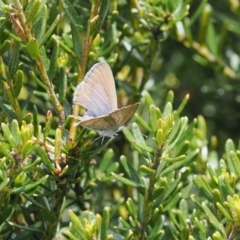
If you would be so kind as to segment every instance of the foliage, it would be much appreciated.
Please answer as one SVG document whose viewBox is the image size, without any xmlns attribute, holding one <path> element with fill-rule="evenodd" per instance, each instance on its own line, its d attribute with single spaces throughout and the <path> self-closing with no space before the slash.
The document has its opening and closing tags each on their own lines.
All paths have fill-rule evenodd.
<svg viewBox="0 0 240 240">
<path fill-rule="evenodd" d="M 32 1 L 0 1 L 0 94 L 0 117 L 1 121 L 0 144 L 0 239 L 142 239 L 239 239 L 240 219 L 238 190 L 240 174 L 240 157 L 239 148 L 229 137 L 225 138 L 225 149 L 218 151 L 217 137 L 212 136 L 211 127 L 195 108 L 189 109 L 199 87 L 204 94 L 215 92 L 215 96 L 236 91 L 236 102 L 238 102 L 237 81 L 239 69 L 238 48 L 230 43 L 240 34 L 237 27 L 240 5 L 231 0 L 227 6 L 228 13 L 224 14 L 214 2 L 181 0 L 119 1 L 100 0 L 82 1 Z M 116 81 L 120 107 L 140 100 L 141 105 L 133 120 L 110 145 L 96 140 L 96 133 L 76 126 L 76 119 L 68 116 L 83 114 L 83 108 L 72 104 L 72 97 L 75 86 L 82 81 L 87 69 L 94 63 L 105 60 L 111 65 Z M 211 77 L 195 73 L 192 83 L 181 82 L 192 69 L 196 72 L 212 70 Z M 218 106 L 206 101 L 201 105 L 209 120 Z M 222 110 L 229 108 L 230 113 L 237 111 L 232 107 L 221 105 Z M 217 76 L 213 84 L 206 81 Z M 215 85 L 222 88 L 216 93 Z M 192 58 L 199 64 L 194 66 Z M 231 12 L 231 18 L 226 17 Z M 197 104 L 203 103 L 197 99 Z"/>
</svg>

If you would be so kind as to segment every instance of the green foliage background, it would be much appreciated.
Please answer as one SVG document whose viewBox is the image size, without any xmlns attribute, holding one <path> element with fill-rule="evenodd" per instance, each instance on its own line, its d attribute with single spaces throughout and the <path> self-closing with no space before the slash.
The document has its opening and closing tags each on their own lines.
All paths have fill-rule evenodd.
<svg viewBox="0 0 240 240">
<path fill-rule="evenodd" d="M 239 1 L 140 0 L 122 1 L 97 0 L 87 1 L 39 1 L 4 0 L 0 2 L 0 118 L 1 122 L 0 143 L 0 239 L 195 239 L 239 239 L 239 226 L 240 222 L 239 201 L 240 153 L 238 144 L 239 136 L 238 124 L 240 116 L 239 71 L 239 25 L 240 5 Z M 128 126 L 108 145 L 94 140 L 97 136 L 95 132 L 75 126 L 76 120 L 68 115 L 83 115 L 83 109 L 72 104 L 73 91 L 93 64 L 102 61 L 108 61 L 115 76 L 119 108 L 140 101 L 141 106 Z"/>
</svg>

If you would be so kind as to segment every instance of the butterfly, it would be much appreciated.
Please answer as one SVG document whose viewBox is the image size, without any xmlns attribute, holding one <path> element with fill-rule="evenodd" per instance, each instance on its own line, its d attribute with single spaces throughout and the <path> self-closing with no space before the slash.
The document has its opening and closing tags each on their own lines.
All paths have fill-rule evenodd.
<svg viewBox="0 0 240 240">
<path fill-rule="evenodd" d="M 97 131 L 100 136 L 104 137 L 108 137 L 111 139 L 115 138 L 118 134 L 116 133 L 120 131 L 124 128 L 124 126 L 137 110 L 140 104 L 141 103 L 135 103 L 135 104 L 120 108 L 117 107 L 117 98 L 114 78 L 110 66 L 106 62 L 102 62 L 96 64 L 88 71 L 83 80 L 76 88 L 74 94 L 73 103 L 80 105 L 85 108 L 85 112 L 84 116 L 73 116 L 80 121 L 75 125 L 77 125 Z"/>
</svg>

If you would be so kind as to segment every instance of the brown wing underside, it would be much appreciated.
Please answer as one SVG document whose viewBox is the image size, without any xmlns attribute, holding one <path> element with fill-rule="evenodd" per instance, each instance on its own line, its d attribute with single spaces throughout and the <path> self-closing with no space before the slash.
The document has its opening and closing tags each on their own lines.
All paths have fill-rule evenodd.
<svg viewBox="0 0 240 240">
<path fill-rule="evenodd" d="M 101 130 L 115 130 L 117 131 L 119 127 L 123 126 L 132 116 L 137 110 L 139 106 L 139 103 L 136 103 L 136 104 L 125 107 L 122 108 L 110 113 L 110 114 L 82 121 L 78 124 L 84 127 L 93 129 L 98 131 Z"/>
</svg>

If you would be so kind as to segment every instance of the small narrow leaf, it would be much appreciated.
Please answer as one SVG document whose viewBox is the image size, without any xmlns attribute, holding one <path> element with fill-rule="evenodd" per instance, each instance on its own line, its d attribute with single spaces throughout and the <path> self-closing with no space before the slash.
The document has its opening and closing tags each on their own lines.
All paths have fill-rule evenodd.
<svg viewBox="0 0 240 240">
<path fill-rule="evenodd" d="M 14 139 L 12 134 L 9 128 L 6 124 L 2 122 L 1 124 L 1 128 L 3 132 L 5 141 L 6 141 L 10 144 L 11 148 L 13 148 L 17 149 L 17 144 Z"/>
<path fill-rule="evenodd" d="M 226 233 L 223 226 L 217 219 L 210 209 L 208 207 L 206 204 L 206 203 L 203 202 L 202 205 L 202 207 L 205 213 L 208 218 L 210 223 L 223 234 L 224 234 L 225 237 L 226 235 Z"/>
<path fill-rule="evenodd" d="M 52 118 L 52 113 L 49 109 L 46 115 L 46 122 L 44 130 L 44 141 L 46 141 L 46 139 L 48 136 L 51 128 Z"/>
<path fill-rule="evenodd" d="M 167 95 L 166 99 L 166 103 L 170 102 L 172 104 L 174 100 L 174 94 L 172 90 L 170 90 Z"/>
<path fill-rule="evenodd" d="M 137 124 L 138 122 L 140 126 L 141 126 L 149 132 L 153 132 L 152 131 L 151 127 L 150 127 L 148 122 L 144 120 L 141 116 L 138 115 L 138 113 L 135 113 L 135 117 Z"/>
<path fill-rule="evenodd" d="M 101 3 L 101 5 L 99 13 L 99 20 L 100 18 L 98 25 L 98 26 L 93 34 L 93 38 L 95 38 L 95 37 L 98 33 L 100 30 L 100 29 L 102 26 L 107 14 L 109 4 L 110 0 L 102 0 Z"/>
<path fill-rule="evenodd" d="M 158 119 L 157 108 L 155 105 L 150 105 L 149 110 L 149 117 L 150 125 L 152 129 L 153 132 L 155 133 L 157 129 L 158 123 L 157 124 Z"/>
<path fill-rule="evenodd" d="M 33 24 L 34 36 L 39 42 L 39 46 L 42 41 L 45 34 L 47 22 L 48 16 L 48 10 L 46 6 L 43 6 L 40 13 L 42 14 L 38 14 L 38 15 Z"/>
<path fill-rule="evenodd" d="M 43 36 L 41 40 L 39 40 L 39 45 L 40 47 L 47 41 L 50 36 L 52 36 L 53 31 L 57 25 L 59 21 L 60 17 L 60 15 L 57 15 L 56 19 L 54 21 L 48 29 L 44 36 Z"/>
<path fill-rule="evenodd" d="M 16 194 L 17 193 L 30 191 L 35 188 L 39 186 L 39 185 L 43 183 L 48 179 L 49 175 L 46 175 L 44 176 L 35 182 L 28 184 L 26 186 L 18 188 L 14 188 L 11 192 L 12 194 Z"/>
<path fill-rule="evenodd" d="M 114 155 L 114 153 L 112 149 L 108 149 L 104 155 L 100 164 L 99 169 L 100 171 L 105 172 L 108 168 L 112 159 Z"/>
<path fill-rule="evenodd" d="M 58 63 L 59 46 L 59 42 L 54 40 L 54 44 L 52 54 L 50 60 L 50 64 L 48 72 L 49 79 L 52 81 L 55 76 L 57 71 Z"/>
<path fill-rule="evenodd" d="M 161 174 L 162 176 L 166 174 L 182 167 L 186 165 L 196 157 L 199 151 L 197 148 L 195 151 L 193 151 L 183 160 L 175 162 L 164 170 L 163 170 Z"/>
<path fill-rule="evenodd" d="M 9 49 L 11 45 L 11 41 L 9 40 L 5 40 L 1 46 L 0 47 L 0 56 L 4 56 L 2 55 Z"/>
<path fill-rule="evenodd" d="M 189 94 L 187 94 L 179 106 L 175 113 L 178 117 L 179 116 L 181 112 L 182 112 L 187 103 L 189 99 Z"/>
<path fill-rule="evenodd" d="M 38 111 L 36 105 L 34 105 L 33 108 L 33 122 L 34 132 L 34 136 L 37 138 L 39 138 L 39 133 L 38 129 L 39 131 L 38 125 L 39 127 L 38 115 Z"/>
<path fill-rule="evenodd" d="M 71 29 L 73 45 L 73 49 L 75 53 L 76 56 L 80 62 L 83 61 L 82 57 L 83 53 L 84 49 L 83 51 L 83 41 L 82 36 L 79 32 L 77 28 L 76 28 L 74 24 L 71 24 Z"/>
<path fill-rule="evenodd" d="M 128 209 L 130 216 L 132 216 L 135 221 L 136 219 L 137 221 L 138 217 L 135 205 L 133 202 L 132 198 L 128 198 L 126 202 L 126 205 Z"/>
<path fill-rule="evenodd" d="M 136 182 L 140 185 L 141 185 L 141 181 L 138 173 L 133 166 L 131 166 L 129 162 L 127 160 L 125 156 L 121 156 L 120 159 L 120 161 L 124 169 L 127 174 L 128 177 L 132 180 Z"/>
<path fill-rule="evenodd" d="M 163 118 L 167 117 L 167 116 L 171 115 L 173 110 L 172 105 L 169 101 L 165 106 L 164 109 L 163 114 Z"/>
<path fill-rule="evenodd" d="M 42 161 L 42 162 L 48 169 L 48 171 L 49 169 L 52 173 L 54 170 L 53 162 L 49 159 L 49 157 L 45 151 L 40 145 L 36 145 L 36 150 Z"/>
<path fill-rule="evenodd" d="M 137 188 L 139 187 L 144 188 L 144 186 L 137 183 L 138 182 L 132 181 L 117 174 L 113 173 L 112 174 L 116 179 L 125 184 L 132 187 Z"/>
<path fill-rule="evenodd" d="M 107 207 L 105 207 L 103 211 L 102 221 L 101 226 L 101 232 L 100 239 L 103 240 L 107 239 L 107 235 L 109 226 L 110 216 L 110 209 Z"/>
<path fill-rule="evenodd" d="M 21 142 L 21 140 L 20 133 L 21 135 L 18 122 L 15 118 L 11 123 L 11 126 L 10 127 L 13 138 L 16 143 L 17 147 Z"/>
<path fill-rule="evenodd" d="M 62 67 L 61 66 L 59 73 L 59 100 L 62 105 L 63 105 L 66 99 L 67 83 L 67 77 L 65 71 L 66 70 Z"/>
<path fill-rule="evenodd" d="M 41 1 L 40 0 L 37 0 L 33 1 L 33 2 L 29 11 L 28 11 L 26 20 L 25 24 L 28 24 L 33 22 L 37 15 L 40 9 L 41 3 Z"/>
<path fill-rule="evenodd" d="M 234 172 L 234 174 L 235 172 L 238 177 L 239 179 L 240 177 L 240 160 L 234 151 L 230 151 L 230 158 L 233 166 L 235 170 Z"/>
<path fill-rule="evenodd" d="M 24 74 L 22 70 L 18 70 L 15 75 L 14 84 L 13 82 L 14 88 L 14 96 L 17 98 L 19 95 L 22 88 L 24 78 Z"/>
<path fill-rule="evenodd" d="M 82 22 L 81 20 L 71 3 L 67 0 L 62 0 L 63 4 L 63 6 L 68 16 L 73 24 L 78 30 L 80 32 L 82 32 L 84 28 L 83 26 L 84 25 L 80 23 Z"/>
<path fill-rule="evenodd" d="M 6 178 L 2 180 L 1 179 L 0 187 L 0 191 L 2 191 L 3 190 L 5 186 L 7 186 L 10 181 L 10 178 Z"/>
<path fill-rule="evenodd" d="M 16 74 L 18 67 L 19 63 L 20 59 L 19 61 L 20 51 L 20 43 L 18 42 L 13 42 L 11 50 L 12 50 L 10 61 L 10 76 L 12 77 Z"/>
</svg>

